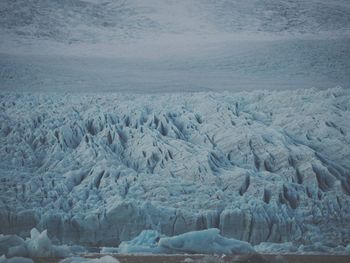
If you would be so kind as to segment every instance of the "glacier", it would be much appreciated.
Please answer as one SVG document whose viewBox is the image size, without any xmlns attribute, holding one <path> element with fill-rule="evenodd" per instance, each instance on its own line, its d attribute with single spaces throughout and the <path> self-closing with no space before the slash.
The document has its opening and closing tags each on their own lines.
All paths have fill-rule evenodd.
<svg viewBox="0 0 350 263">
<path fill-rule="evenodd" d="M 281 243 L 292 242 L 291 249 L 302 246 L 306 250 L 324 246 L 336 250 L 337 246 L 347 247 L 350 242 L 350 169 L 349 165 L 350 103 L 349 89 L 333 88 L 326 90 L 309 89 L 292 91 L 210 92 L 159 94 L 97 93 L 74 94 L 52 93 L 0 93 L 0 234 L 27 237 L 34 226 L 41 231 L 47 228 L 47 234 L 54 244 L 77 244 L 85 246 L 114 247 L 137 236 L 144 230 L 155 230 L 168 237 L 194 231 L 217 228 L 224 237 L 245 241 L 255 246 L 263 242 Z"/>
</svg>

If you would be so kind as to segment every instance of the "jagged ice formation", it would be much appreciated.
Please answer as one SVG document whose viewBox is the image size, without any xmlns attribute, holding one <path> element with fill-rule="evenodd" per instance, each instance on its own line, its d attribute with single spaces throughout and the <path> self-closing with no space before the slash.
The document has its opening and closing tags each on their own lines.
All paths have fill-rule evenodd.
<svg viewBox="0 0 350 263">
<path fill-rule="evenodd" d="M 200 93 L 141 95 L 114 93 L 69 94 L 41 93 L 0 93 L 0 233 L 27 236 L 31 228 L 46 229 L 53 241 L 94 246 L 116 246 L 122 241 L 132 239 L 145 229 L 153 229 L 168 236 L 209 228 L 219 228 L 222 235 L 257 244 L 261 242 L 293 242 L 306 245 L 316 242 L 331 245 L 347 245 L 350 241 L 350 137 L 350 94 L 348 90 L 336 88 L 328 90 L 262 91 L 239 93 Z"/>
</svg>

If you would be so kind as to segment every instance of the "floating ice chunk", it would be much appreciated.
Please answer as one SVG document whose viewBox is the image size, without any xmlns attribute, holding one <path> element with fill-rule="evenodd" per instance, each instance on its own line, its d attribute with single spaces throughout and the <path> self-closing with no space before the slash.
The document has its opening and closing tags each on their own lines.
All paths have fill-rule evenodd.
<svg viewBox="0 0 350 263">
<path fill-rule="evenodd" d="M 34 227 L 31 231 L 31 238 L 25 241 L 28 252 L 30 257 L 43 257 L 47 256 L 48 257 L 52 256 L 53 257 L 64 257 L 70 255 L 70 251 L 68 247 L 69 246 L 60 246 L 52 245 L 51 241 L 47 235 L 47 229 L 40 233 L 36 228 L 35 229 Z"/>
<path fill-rule="evenodd" d="M 47 235 L 47 231 L 45 230 L 41 233 L 35 228 L 33 228 L 30 233 L 31 235 L 30 239 L 26 239 L 26 244 L 27 248 L 29 251 L 30 256 L 41 256 L 39 255 L 46 256 L 50 256 L 50 249 L 52 245 L 50 240 Z"/>
<path fill-rule="evenodd" d="M 119 253 L 119 249 L 115 247 L 102 247 L 100 251 L 101 254 L 114 254 Z"/>
<path fill-rule="evenodd" d="M 31 231 L 31 237 L 26 239 L 25 241 L 17 236 L 2 236 L 0 239 L 0 248 L 5 251 L 1 252 L 10 257 L 14 257 L 18 256 L 23 257 L 65 257 L 70 255 L 71 251 L 69 247 L 65 245 L 60 246 L 56 245 L 53 245 L 47 234 L 46 230 L 40 233 L 37 229 L 33 228 Z M 5 244 L 7 240 L 9 244 Z"/>
<path fill-rule="evenodd" d="M 348 255 L 349 254 L 350 256 L 350 244 L 348 244 L 345 249 Z"/>
<path fill-rule="evenodd" d="M 292 242 L 278 243 L 263 242 L 258 245 L 254 246 L 254 248 L 257 252 L 277 253 L 285 253 L 296 252 L 298 251 L 298 247 L 295 246 Z"/>
<path fill-rule="evenodd" d="M 73 246 L 69 246 L 69 249 L 71 253 L 72 254 L 74 255 L 86 253 L 88 252 L 86 248 L 82 246 L 78 245 L 71 245 Z"/>
<path fill-rule="evenodd" d="M 314 244 L 308 245 L 301 245 L 298 250 L 299 253 L 312 253 L 310 254 L 319 253 L 325 253 L 330 254 L 334 253 L 334 248 L 329 247 L 319 242 L 315 242 Z"/>
<path fill-rule="evenodd" d="M 4 255 L 0 257 L 0 263 L 34 263 L 32 259 L 21 257 L 15 257 L 8 259 L 4 256 Z"/>
<path fill-rule="evenodd" d="M 24 257 L 29 256 L 29 253 L 27 248 L 25 244 L 23 245 L 21 245 L 10 247 L 7 252 L 7 256 L 10 257 L 15 257 L 13 256 L 20 257 Z"/>
<path fill-rule="evenodd" d="M 301 245 L 298 249 L 297 253 L 302 254 L 325 254 L 342 255 L 346 255 L 350 254 L 349 246 L 345 247 L 346 246 L 340 245 L 334 246 L 334 244 L 330 245 L 326 245 L 320 242 L 315 242 L 314 244 L 308 245 Z"/>
<path fill-rule="evenodd" d="M 154 230 L 143 230 L 139 235 L 132 240 L 130 241 L 123 242 L 118 246 L 119 253 L 161 253 L 163 249 L 158 246 L 158 243 L 161 237 L 166 237 Z"/>
<path fill-rule="evenodd" d="M 122 242 L 118 248 L 119 253 L 192 253 L 215 254 L 234 254 L 236 253 L 243 254 L 255 252 L 253 248 L 249 243 L 233 239 L 226 238 L 221 236 L 219 229 L 213 228 L 206 230 L 189 232 L 181 235 L 170 237 L 165 237 L 161 235 L 156 231 L 152 230 L 146 230 L 141 232 L 139 236 L 128 242 Z"/>
<path fill-rule="evenodd" d="M 161 238 L 159 241 L 159 246 L 165 249 L 170 250 L 175 252 L 186 253 L 192 253 L 215 254 L 233 254 L 237 253 L 242 254 L 251 253 L 255 252 L 253 248 L 250 244 L 246 242 L 233 239 L 226 238 L 220 235 L 220 230 L 215 228 L 199 231 L 194 231 L 172 237 Z"/>
<path fill-rule="evenodd" d="M 58 263 L 121 263 L 117 259 L 110 256 L 104 256 L 104 257 L 92 259 L 92 258 L 74 257 L 67 258 L 63 260 L 62 260 Z"/>
<path fill-rule="evenodd" d="M 6 254 L 9 249 L 9 248 L 22 245 L 24 244 L 24 240 L 21 238 L 15 235 L 0 235 L 0 255 L 2 254 Z"/>
</svg>

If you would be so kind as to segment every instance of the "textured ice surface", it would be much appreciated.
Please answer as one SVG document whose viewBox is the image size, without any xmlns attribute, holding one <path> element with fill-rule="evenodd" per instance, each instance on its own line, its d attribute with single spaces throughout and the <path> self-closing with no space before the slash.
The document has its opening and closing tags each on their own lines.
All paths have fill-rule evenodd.
<svg viewBox="0 0 350 263">
<path fill-rule="evenodd" d="M 171 252 L 170 248 L 168 251 L 167 251 L 159 245 L 159 241 L 161 237 L 165 237 L 165 236 L 158 233 L 158 231 L 154 230 L 143 230 L 139 235 L 132 240 L 130 241 L 125 241 L 120 244 L 118 248 L 118 252 L 121 253 L 162 253 Z M 105 249 L 104 251 L 109 251 Z"/>
<path fill-rule="evenodd" d="M 207 230 L 197 231 L 193 231 L 176 236 L 172 237 L 164 237 L 159 240 L 159 246 L 173 252 L 191 253 L 212 254 L 242 254 L 253 253 L 254 251 L 253 247 L 249 243 L 233 239 L 226 238 L 221 236 L 219 229 L 212 228 Z"/>
<path fill-rule="evenodd" d="M 65 257 L 71 254 L 71 249 L 64 245 L 63 246 L 53 245 L 51 241 L 47 236 L 47 232 L 45 229 L 41 234 L 37 229 L 33 228 L 30 233 L 31 236 L 24 241 L 24 240 L 19 237 L 15 235 L 8 235 L 2 237 L 2 241 L 3 245 L 1 247 L 0 253 L 12 257 L 18 256 L 25 257 Z"/>
<path fill-rule="evenodd" d="M 19 246 L 24 244 L 24 240 L 21 238 L 15 235 L 0 235 L 0 255 L 4 255 L 7 254 L 8 249 L 12 247 Z"/>
<path fill-rule="evenodd" d="M 298 247 L 297 247 L 291 242 L 279 243 L 275 243 L 263 242 L 258 245 L 254 246 L 254 248 L 257 252 L 266 253 L 274 253 L 278 254 L 285 253 L 294 253 L 298 251 Z"/>
<path fill-rule="evenodd" d="M 220 235 L 220 229 L 211 228 L 206 230 L 197 231 L 193 231 L 171 237 L 163 237 L 156 231 L 146 230 L 141 232 L 139 236 L 128 242 L 122 242 L 118 248 L 118 253 L 186 253 L 209 254 L 242 254 L 253 253 L 254 249 L 249 243 L 233 239 L 226 238 Z"/>
<path fill-rule="evenodd" d="M 0 259 L 0 263 L 33 263 L 35 262 L 31 259 L 22 257 L 15 257 L 7 259 L 5 256 L 1 256 Z"/>
<path fill-rule="evenodd" d="M 350 242 L 350 169 L 349 165 L 350 95 L 348 90 L 338 88 L 322 91 L 313 89 L 281 92 L 261 91 L 242 93 L 197 93 L 153 95 L 91 94 L 1 94 L 0 99 L 0 222 L 0 233 L 27 236 L 32 228 L 45 229 L 54 241 L 94 246 L 117 246 L 120 242 L 133 239 L 144 229 L 152 229 L 169 236 L 210 228 L 218 228 L 223 236 L 249 242 L 254 245 L 264 242 L 294 242 L 298 245 L 309 246 L 318 242 L 328 247 L 345 246 Z"/>
</svg>

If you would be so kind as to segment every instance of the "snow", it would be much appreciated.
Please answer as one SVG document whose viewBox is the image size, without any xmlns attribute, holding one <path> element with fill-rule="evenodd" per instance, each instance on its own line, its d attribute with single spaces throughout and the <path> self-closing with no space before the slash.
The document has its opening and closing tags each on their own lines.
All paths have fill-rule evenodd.
<svg viewBox="0 0 350 263">
<path fill-rule="evenodd" d="M 350 52 L 349 48 L 350 26 L 350 7 L 346 0 L 315 0 L 309 1 L 283 0 L 273 4 L 270 0 L 224 1 L 194 0 L 104 1 L 99 3 L 90 1 L 3 0 L 0 4 L 0 69 L 1 90 L 12 91 L 54 91 L 77 92 L 110 91 L 148 93 L 186 91 L 235 91 L 263 89 L 327 88 L 337 86 L 350 87 Z"/>
<path fill-rule="evenodd" d="M 157 40 L 157 37 L 179 35 L 183 37 L 193 35 L 205 36 L 235 33 L 263 34 L 264 33 L 297 35 L 304 34 L 317 34 L 328 32 L 343 34 L 349 31 L 350 23 L 347 18 L 350 14 L 350 6 L 346 0 L 313 0 L 305 2 L 294 0 L 290 1 L 284 0 L 274 3 L 268 0 L 254 0 L 242 1 L 182 0 L 178 1 L 166 0 L 151 0 L 147 1 L 137 0 L 116 1 L 108 0 L 102 2 L 94 1 L 64 1 L 2 0 L 0 10 L 4 11 L 0 20 L 1 30 L 3 34 L 7 33 L 15 36 L 22 41 L 32 38 L 41 39 L 53 39 L 57 41 L 70 43 L 81 42 L 115 42 L 150 39 Z"/>
<path fill-rule="evenodd" d="M 322 91 L 315 89 L 277 92 L 270 91 L 175 94 L 153 94 L 146 95 L 110 93 L 106 94 L 14 93 L 2 93 L 0 97 L 0 148 L 0 198 L 0 233 L 27 236 L 33 227 L 44 230 L 58 243 L 114 247 L 137 236 L 145 229 L 155 230 L 169 237 L 189 232 L 213 228 L 219 228 L 222 236 L 248 242 L 254 245 L 264 242 L 296 242 L 297 247 L 319 242 L 328 247 L 347 246 L 350 236 L 349 164 L 350 96 L 348 89 L 336 88 Z"/>
<path fill-rule="evenodd" d="M 195 44 L 183 45 L 178 52 L 170 48 L 165 44 L 158 47 L 147 47 L 142 46 L 128 47 L 132 50 L 120 50 L 108 52 L 109 48 L 100 48 L 97 56 L 93 56 L 97 51 L 86 51 L 90 54 L 77 55 L 85 48 L 79 47 L 70 54 L 56 54 L 50 51 L 46 54 L 35 55 L 29 52 L 25 55 L 17 54 L 4 54 L 0 52 L 0 77 L 2 81 L 0 88 L 7 91 L 66 92 L 107 92 L 111 91 L 145 93 L 173 92 L 184 91 L 188 92 L 197 91 L 236 91 L 262 89 L 270 89 L 279 90 L 316 87 L 323 89 L 339 85 L 345 88 L 349 87 L 350 81 L 350 63 L 349 38 L 317 39 L 250 40 L 242 41 L 231 40 L 206 44 Z M 142 49 L 145 53 L 137 54 Z"/>
</svg>

